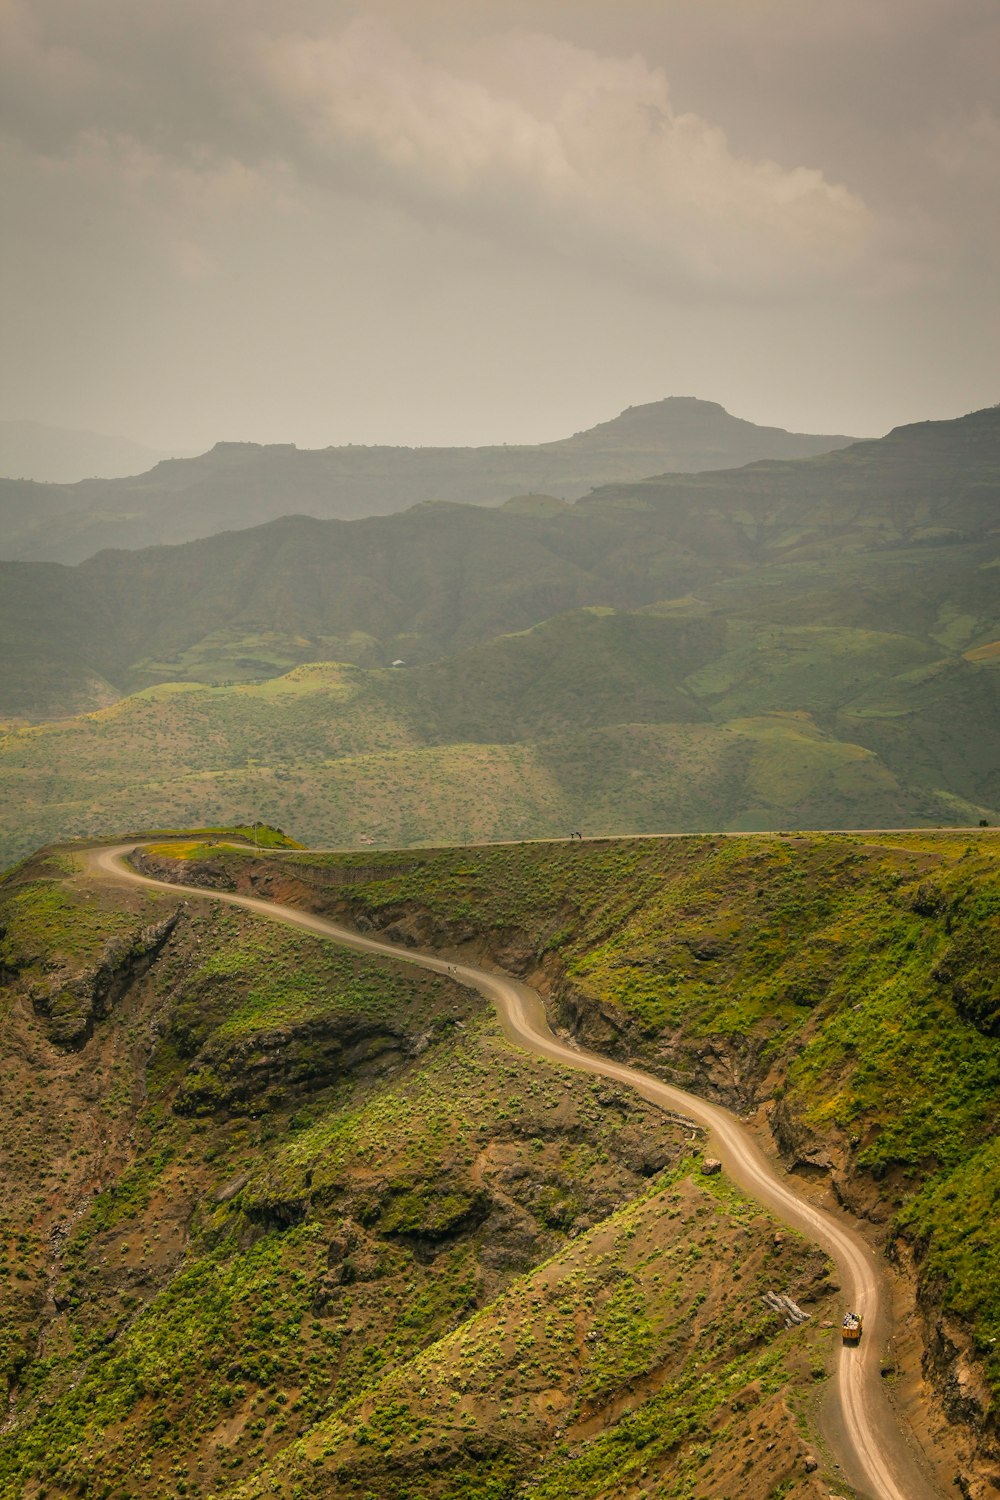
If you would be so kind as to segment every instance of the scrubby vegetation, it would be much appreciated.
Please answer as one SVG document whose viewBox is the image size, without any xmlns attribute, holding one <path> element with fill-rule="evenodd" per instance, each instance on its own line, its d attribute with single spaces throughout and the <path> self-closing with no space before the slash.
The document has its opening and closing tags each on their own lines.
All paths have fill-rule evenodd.
<svg viewBox="0 0 1000 1500">
<path fill-rule="evenodd" d="M 475 940 L 549 991 L 555 1015 L 598 1049 L 631 1055 L 672 1080 L 744 1109 L 765 1106 L 785 1156 L 804 1172 L 827 1178 L 845 1202 L 882 1225 L 891 1249 L 915 1255 L 929 1330 L 942 1310 L 958 1315 L 982 1364 L 996 1400 L 1000 1393 L 1000 1273 L 994 1216 L 1000 1181 L 995 1139 L 1000 1121 L 1000 835 L 981 829 L 966 836 L 943 833 L 615 840 L 467 849 L 338 855 L 293 854 L 274 867 L 273 879 L 284 896 L 431 945 Z M 230 860 L 212 877 L 238 885 L 246 873 Z"/>
<path fill-rule="evenodd" d="M 191 858 L 195 851 L 224 842 L 234 842 L 265 849 L 294 849 L 304 847 L 279 829 L 263 822 L 256 822 L 252 824 L 234 824 L 201 828 L 172 829 L 166 828 L 144 830 L 142 836 L 151 839 L 169 839 L 185 857 Z"/>
<path fill-rule="evenodd" d="M 805 1449 L 790 1401 L 823 1376 L 822 1330 L 775 1338 L 774 1319 L 761 1301 L 764 1292 L 785 1284 L 811 1300 L 826 1296 L 822 1259 L 800 1246 L 776 1245 L 749 1204 L 727 1195 L 720 1200 L 682 1163 L 634 1203 L 574 1242 L 406 1365 L 384 1376 L 369 1392 L 321 1423 L 235 1492 L 241 1499 L 299 1488 L 303 1494 L 329 1494 L 331 1469 L 345 1492 L 373 1493 L 399 1500 L 423 1494 L 440 1497 L 521 1495 L 538 1500 L 629 1494 L 634 1485 L 663 1497 L 710 1493 L 735 1468 L 749 1493 L 770 1494 L 784 1482 L 790 1492 L 809 1493 L 801 1462 Z M 718 1262 L 740 1266 L 736 1280 Z"/>
<path fill-rule="evenodd" d="M 613 1475 L 652 1477 L 663 1495 L 705 1492 L 738 1452 L 751 1497 L 789 1483 L 799 1496 L 821 1495 L 803 1469 L 802 1420 L 824 1368 L 827 1268 L 820 1257 L 696 1169 L 685 1134 L 628 1092 L 512 1052 L 479 998 L 445 979 L 359 956 L 239 911 L 86 880 L 70 855 L 32 859 L 0 883 L 5 1040 L 0 1120 L 2 1353 L 10 1417 L 0 1441 L 0 1494 L 13 1497 L 292 1494 L 500 1497 L 527 1483 L 554 1500 L 576 1473 L 581 1494 L 604 1494 Z M 163 841 L 156 856 L 187 872 L 239 864 L 251 874 L 267 856 L 192 839 Z M 805 1330 L 787 1331 L 759 1299 L 767 1289 L 788 1290 L 818 1314 Z M 64 1036 L 49 1000 L 66 989 L 91 1010 L 89 1030 Z M 748 1442 L 766 1424 L 770 1446 L 748 1463 Z"/>
</svg>

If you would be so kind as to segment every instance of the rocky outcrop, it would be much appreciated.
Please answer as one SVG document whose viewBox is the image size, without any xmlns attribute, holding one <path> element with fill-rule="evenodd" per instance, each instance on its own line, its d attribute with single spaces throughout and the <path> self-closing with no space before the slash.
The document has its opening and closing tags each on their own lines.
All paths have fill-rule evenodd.
<svg viewBox="0 0 1000 1500">
<path fill-rule="evenodd" d="M 949 1421 L 972 1437 L 971 1449 L 961 1457 L 955 1484 L 966 1500 L 985 1500 L 1000 1493 L 1000 1451 L 991 1396 L 967 1330 L 953 1320 L 938 1316 L 929 1308 L 925 1313 L 923 1372 L 933 1387 Z"/>
<path fill-rule="evenodd" d="M 144 927 L 136 934 L 116 939 L 106 945 L 98 962 L 75 972 L 59 969 L 46 980 L 33 982 L 30 995 L 35 1011 L 44 1018 L 47 1034 L 52 1042 L 67 1050 L 78 1050 L 85 1045 L 98 1021 L 107 1017 L 124 994 L 150 969 L 180 920 L 181 910 L 177 909 L 157 923 Z"/>
<path fill-rule="evenodd" d="M 610 1056 L 624 1058 L 630 1054 L 629 1036 L 632 1026 L 626 1014 L 608 1002 L 602 1002 L 584 994 L 568 984 L 557 982 L 551 996 L 555 1022 L 583 1045 Z"/>
<path fill-rule="evenodd" d="M 256 1115 L 268 1112 L 297 1094 L 311 1092 L 347 1075 L 383 1074 L 420 1049 L 424 1040 L 383 1025 L 348 1016 L 337 1016 L 254 1031 L 244 1036 L 216 1032 L 195 1056 L 175 1095 L 174 1108 L 178 1114 L 209 1114 L 222 1110 L 235 1114 Z"/>
<path fill-rule="evenodd" d="M 835 1154 L 829 1138 L 818 1134 L 807 1126 L 798 1115 L 793 1114 L 784 1098 L 780 1098 L 773 1105 L 769 1114 L 769 1125 L 776 1144 L 788 1168 L 803 1175 L 831 1175 L 841 1163 L 839 1153 Z"/>
<path fill-rule="evenodd" d="M 13 983 L 19 977 L 21 970 L 21 965 L 17 957 L 7 949 L 7 928 L 0 924 L 0 987 Z"/>
</svg>

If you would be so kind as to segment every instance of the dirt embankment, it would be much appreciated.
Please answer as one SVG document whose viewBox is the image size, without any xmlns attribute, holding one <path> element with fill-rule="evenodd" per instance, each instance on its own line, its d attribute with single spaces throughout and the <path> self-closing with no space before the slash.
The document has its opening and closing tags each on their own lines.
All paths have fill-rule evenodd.
<svg viewBox="0 0 1000 1500">
<path fill-rule="evenodd" d="M 226 856 L 193 864 L 138 853 L 136 866 L 157 878 L 229 890 L 294 905 L 405 945 L 459 954 L 523 978 L 544 996 L 552 1025 L 594 1050 L 639 1065 L 663 1079 L 755 1119 L 786 1165 L 821 1197 L 825 1195 L 869 1224 L 871 1240 L 886 1252 L 895 1273 L 894 1294 L 899 1332 L 885 1370 L 912 1422 L 932 1432 L 941 1474 L 969 1500 L 984 1500 L 1000 1492 L 1000 1438 L 987 1384 L 978 1368 L 971 1336 L 959 1321 L 944 1314 L 931 1289 L 921 1282 L 915 1247 L 889 1233 L 902 1182 L 875 1179 L 857 1165 L 858 1145 L 832 1124 L 821 1132 L 806 1122 L 783 1095 L 789 1057 L 757 1038 L 725 1034 L 691 1036 L 678 1029 L 668 1034 L 646 1032 L 629 1014 L 575 986 L 555 951 L 541 949 L 534 933 L 481 926 L 466 913 L 453 920 L 409 902 L 378 906 L 363 890 L 366 883 L 388 879 L 385 867 L 326 867 Z"/>
<path fill-rule="evenodd" d="M 590 1048 L 622 1060 L 638 1062 L 660 1077 L 741 1113 L 751 1112 L 766 1094 L 761 1091 L 771 1071 L 757 1039 L 736 1040 L 726 1035 L 692 1038 L 679 1031 L 650 1038 L 623 1010 L 584 992 L 571 982 L 556 952 L 539 952 L 537 939 L 527 932 L 481 927 L 465 916 L 454 921 L 406 902 L 376 909 L 364 895 L 364 885 L 406 873 L 407 867 L 311 867 L 299 862 L 291 869 L 277 861 L 250 861 L 242 856 L 182 862 L 137 851 L 132 862 L 139 871 L 163 880 L 252 895 L 296 906 L 410 947 L 459 952 L 482 959 L 528 982 L 543 995 L 554 1027 Z"/>
</svg>

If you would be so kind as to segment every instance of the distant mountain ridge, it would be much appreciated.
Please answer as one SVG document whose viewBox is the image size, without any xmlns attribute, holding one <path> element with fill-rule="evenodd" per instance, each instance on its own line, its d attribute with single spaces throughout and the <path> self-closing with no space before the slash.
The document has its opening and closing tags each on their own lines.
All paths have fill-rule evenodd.
<svg viewBox="0 0 1000 1500">
<path fill-rule="evenodd" d="M 31 420 L 9 420 L 0 420 L 0 476 L 49 483 L 72 484 L 92 476 L 100 476 L 105 479 L 133 475 L 143 472 L 167 456 L 129 438 L 50 425 Z"/>
<path fill-rule="evenodd" d="M 1 856 L 22 853 L 53 833 L 265 817 L 318 843 L 378 830 L 390 842 L 557 833 L 568 824 L 613 832 L 697 828 L 878 827 L 998 820 L 1000 800 L 1000 408 L 948 422 L 917 424 L 822 457 L 608 485 L 571 504 L 534 495 L 498 508 L 440 503 L 348 522 L 295 515 L 173 547 L 105 551 L 74 567 L 48 562 L 0 562 L 0 720 L 16 721 L 0 741 Z"/>
<path fill-rule="evenodd" d="M 989 566 L 1000 536 L 1000 407 L 952 421 L 920 424 L 817 458 L 606 486 L 558 510 L 437 504 L 349 522 L 294 515 L 172 547 L 103 552 L 74 567 L 40 562 L 0 562 L 0 715 L 45 715 L 88 704 L 76 687 L 90 676 L 97 684 L 93 706 L 158 680 L 272 677 L 302 661 L 332 659 L 379 667 L 397 657 L 424 662 L 582 606 L 633 609 L 717 589 L 774 601 L 773 570 L 780 569 L 783 609 L 801 594 L 809 619 L 822 590 L 824 622 L 861 624 L 904 619 L 922 635 L 933 634 L 943 604 L 971 622 L 963 650 L 1000 636 L 1000 571 Z M 878 594 L 845 586 L 849 571 L 882 568 Z M 207 670 L 192 663 L 210 639 Z M 932 577 L 911 591 L 906 578 Z"/>
<path fill-rule="evenodd" d="M 431 499 L 491 507 L 526 492 L 574 500 L 602 484 L 635 482 L 650 474 L 735 468 L 758 460 L 803 458 L 845 447 L 854 440 L 842 435 L 794 434 L 735 418 L 714 402 L 675 397 L 627 409 L 614 419 L 565 439 L 538 445 L 503 445 L 475 448 L 336 447 L 301 451 L 292 444 L 219 443 L 205 455 L 161 461 L 147 472 L 118 480 L 87 480 L 70 486 L 0 479 L 0 557 L 76 563 L 106 547 L 135 548 L 200 539 L 224 530 L 243 529 L 295 512 L 323 519 L 350 519 L 396 512 Z"/>
</svg>

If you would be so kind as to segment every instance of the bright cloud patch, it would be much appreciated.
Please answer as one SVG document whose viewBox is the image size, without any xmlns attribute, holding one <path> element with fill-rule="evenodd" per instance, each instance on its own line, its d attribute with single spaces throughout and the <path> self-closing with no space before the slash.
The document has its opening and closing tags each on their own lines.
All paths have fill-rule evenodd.
<svg viewBox="0 0 1000 1500">
<path fill-rule="evenodd" d="M 666 76 L 640 59 L 605 58 L 542 35 L 514 35 L 481 47 L 465 71 L 450 69 L 417 55 L 384 22 L 356 20 L 336 37 L 287 39 L 264 46 L 259 63 L 286 111 L 300 123 L 313 162 L 344 184 L 405 199 L 416 212 L 456 214 L 471 225 L 547 242 L 550 249 L 603 262 L 642 277 L 758 285 L 836 274 L 851 266 L 865 250 L 871 219 L 862 201 L 815 170 L 738 157 L 721 130 L 694 114 L 673 112 Z"/>
</svg>

